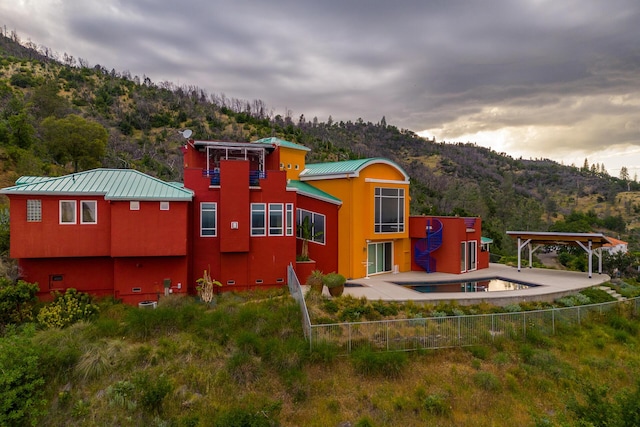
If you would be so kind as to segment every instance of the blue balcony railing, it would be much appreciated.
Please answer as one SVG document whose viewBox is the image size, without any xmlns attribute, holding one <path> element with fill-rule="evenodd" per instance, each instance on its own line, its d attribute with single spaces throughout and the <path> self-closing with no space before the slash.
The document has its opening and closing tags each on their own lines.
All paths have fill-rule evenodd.
<svg viewBox="0 0 640 427">
<path fill-rule="evenodd" d="M 211 186 L 220 186 L 220 172 L 217 170 L 206 170 L 206 169 L 202 171 L 203 176 L 209 178 Z M 250 171 L 249 176 L 249 186 L 259 186 L 259 179 L 266 179 L 266 172 L 262 171 Z"/>
</svg>

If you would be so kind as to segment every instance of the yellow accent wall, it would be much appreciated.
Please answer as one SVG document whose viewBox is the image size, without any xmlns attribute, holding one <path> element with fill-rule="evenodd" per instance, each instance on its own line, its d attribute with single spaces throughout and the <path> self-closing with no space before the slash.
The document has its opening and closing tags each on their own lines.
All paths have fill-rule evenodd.
<svg viewBox="0 0 640 427">
<path fill-rule="evenodd" d="M 279 147 L 280 155 L 280 163 L 283 164 L 282 170 L 287 171 L 287 179 L 295 180 L 299 180 L 299 174 L 305 169 L 305 159 L 306 151 L 281 146 Z"/>
<path fill-rule="evenodd" d="M 339 211 L 338 254 L 338 272 L 348 278 L 360 278 L 366 276 L 367 249 L 368 243 L 383 242 L 393 242 L 393 265 L 398 265 L 399 271 L 411 271 L 411 253 L 408 229 L 409 207 L 409 183 L 404 183 L 405 178 L 401 171 L 392 165 L 384 163 L 374 163 L 364 167 L 360 172 L 359 176 L 351 178 L 346 176 L 329 179 L 306 181 L 314 186 L 342 200 L 343 204 Z M 393 188 L 404 188 L 404 232 L 398 233 L 375 233 L 374 226 L 374 192 L 376 187 Z"/>
</svg>

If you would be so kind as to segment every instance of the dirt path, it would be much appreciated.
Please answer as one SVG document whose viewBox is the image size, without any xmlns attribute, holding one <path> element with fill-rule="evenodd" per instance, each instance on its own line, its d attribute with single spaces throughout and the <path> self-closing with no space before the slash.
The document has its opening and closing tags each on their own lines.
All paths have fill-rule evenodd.
<svg viewBox="0 0 640 427">
<path fill-rule="evenodd" d="M 536 252 L 535 254 L 541 263 L 547 267 L 556 269 L 561 270 L 566 270 L 566 268 L 558 261 L 558 257 L 556 252 L 542 253 L 543 252 L 538 253 Z"/>
</svg>

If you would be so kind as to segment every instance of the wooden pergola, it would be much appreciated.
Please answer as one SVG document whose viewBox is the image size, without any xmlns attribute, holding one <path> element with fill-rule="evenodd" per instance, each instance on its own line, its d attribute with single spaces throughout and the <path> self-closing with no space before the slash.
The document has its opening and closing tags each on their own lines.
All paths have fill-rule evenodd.
<svg viewBox="0 0 640 427">
<path fill-rule="evenodd" d="M 532 256 L 535 251 L 541 247 L 550 245 L 555 246 L 561 245 L 576 246 L 580 247 L 587 252 L 588 258 L 588 270 L 589 278 L 592 278 L 592 254 L 595 253 L 598 258 L 598 273 L 602 274 L 602 252 L 601 247 L 606 244 L 611 243 L 606 236 L 601 233 L 574 233 L 552 232 L 512 231 L 506 231 L 507 235 L 517 240 L 518 250 L 518 271 L 521 271 L 521 253 L 524 246 L 528 247 L 529 259 L 529 268 L 532 268 Z"/>
</svg>

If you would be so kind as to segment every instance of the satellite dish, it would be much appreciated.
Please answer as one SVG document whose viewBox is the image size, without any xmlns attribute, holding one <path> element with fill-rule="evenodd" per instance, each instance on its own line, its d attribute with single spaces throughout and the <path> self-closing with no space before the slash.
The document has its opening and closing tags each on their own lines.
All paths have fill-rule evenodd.
<svg viewBox="0 0 640 427">
<path fill-rule="evenodd" d="M 188 129 L 185 130 L 181 132 L 180 132 L 185 139 L 188 139 L 192 134 L 193 133 L 192 130 Z"/>
</svg>

